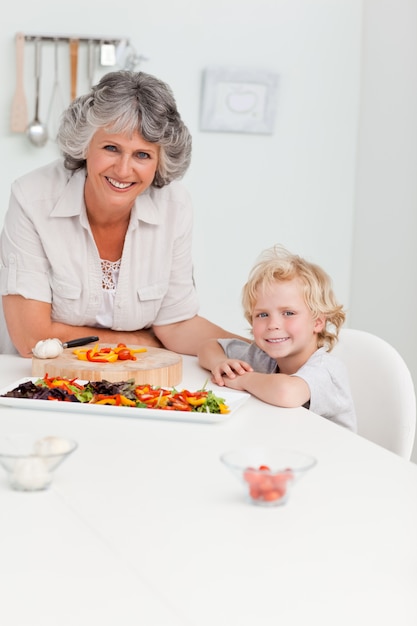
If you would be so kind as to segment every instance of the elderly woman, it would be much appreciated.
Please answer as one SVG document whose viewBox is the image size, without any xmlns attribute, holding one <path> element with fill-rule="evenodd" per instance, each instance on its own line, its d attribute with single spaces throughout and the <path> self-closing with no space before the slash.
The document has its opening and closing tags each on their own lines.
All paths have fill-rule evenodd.
<svg viewBox="0 0 417 626">
<path fill-rule="evenodd" d="M 4 315 L 0 346 L 2 352 L 16 351 L 26 357 L 39 340 L 54 336 L 63 341 L 96 333 L 103 342 L 158 346 L 186 354 L 196 354 L 201 342 L 211 337 L 230 337 L 234 336 L 198 315 L 198 301 L 192 273 L 192 206 L 187 192 L 178 181 L 190 165 L 191 137 L 179 114 L 170 88 L 158 79 L 142 72 L 119 71 L 107 74 L 89 93 L 75 99 L 63 115 L 57 139 L 63 158 L 25 175 L 13 183 L 10 202 L 0 242 L 1 264 L 0 282 Z"/>
</svg>

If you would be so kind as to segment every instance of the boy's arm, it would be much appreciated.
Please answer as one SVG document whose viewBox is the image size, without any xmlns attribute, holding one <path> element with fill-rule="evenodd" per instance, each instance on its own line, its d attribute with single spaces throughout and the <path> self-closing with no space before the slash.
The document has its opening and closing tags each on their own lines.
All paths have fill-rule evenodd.
<svg viewBox="0 0 417 626">
<path fill-rule="evenodd" d="M 227 387 L 248 392 L 263 401 L 273 405 L 288 408 L 298 407 L 304 405 L 310 398 L 310 389 L 306 381 L 299 377 L 280 373 L 274 374 L 269 374 L 254 372 L 248 372 L 233 379 L 225 378 L 224 383 Z"/>
</svg>

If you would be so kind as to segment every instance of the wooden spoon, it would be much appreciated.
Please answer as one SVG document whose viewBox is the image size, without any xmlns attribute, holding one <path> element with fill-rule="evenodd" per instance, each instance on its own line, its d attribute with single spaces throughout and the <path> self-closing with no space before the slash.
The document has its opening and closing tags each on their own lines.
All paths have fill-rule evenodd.
<svg viewBox="0 0 417 626">
<path fill-rule="evenodd" d="M 69 44 L 70 48 L 70 56 L 71 78 L 71 93 L 70 91 L 71 98 L 71 102 L 76 98 L 77 90 L 77 81 L 78 61 L 78 57 L 79 39 L 71 39 Z"/>
<path fill-rule="evenodd" d="M 12 103 L 11 122 L 11 131 L 21 133 L 25 132 L 28 122 L 28 116 L 26 96 L 25 97 L 23 78 L 23 68 L 24 48 L 25 38 L 23 33 L 16 33 L 16 87 Z"/>
</svg>

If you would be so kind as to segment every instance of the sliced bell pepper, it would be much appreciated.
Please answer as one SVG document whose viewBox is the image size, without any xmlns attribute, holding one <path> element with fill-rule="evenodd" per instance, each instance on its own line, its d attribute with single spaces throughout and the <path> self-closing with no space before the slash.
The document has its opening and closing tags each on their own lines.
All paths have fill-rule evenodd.
<svg viewBox="0 0 417 626">
<path fill-rule="evenodd" d="M 107 404 L 119 406 L 126 406 L 135 407 L 136 405 L 135 401 L 131 400 L 122 394 L 116 394 L 111 396 L 107 396 L 100 394 L 93 399 L 92 404 Z"/>
<path fill-rule="evenodd" d="M 118 344 L 118 346 L 114 348 L 106 347 L 99 348 L 99 344 L 96 344 L 92 349 L 76 349 L 72 351 L 77 357 L 80 360 L 103 363 L 114 362 L 118 360 L 136 360 L 135 353 L 146 352 L 146 348 L 141 348 L 135 349 L 129 348 L 124 344 Z"/>
<path fill-rule="evenodd" d="M 108 363 L 117 361 L 117 354 L 105 353 L 99 352 L 95 352 L 92 350 L 88 350 L 86 354 L 86 357 L 88 361 L 93 362 Z"/>
<path fill-rule="evenodd" d="M 187 401 L 191 406 L 200 406 L 206 403 L 206 397 L 197 398 L 189 397 L 188 396 Z"/>
<path fill-rule="evenodd" d="M 105 348 L 102 350 L 99 349 L 99 344 L 96 344 L 94 347 L 86 351 L 86 360 L 93 362 L 101 362 L 105 363 L 109 362 L 113 362 L 117 360 L 117 355 L 111 349 Z"/>
</svg>

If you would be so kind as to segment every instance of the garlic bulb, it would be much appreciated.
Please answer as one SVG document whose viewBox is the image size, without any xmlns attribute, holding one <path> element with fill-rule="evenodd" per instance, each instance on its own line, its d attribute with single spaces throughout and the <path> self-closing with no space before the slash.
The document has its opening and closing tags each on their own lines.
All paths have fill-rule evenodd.
<svg viewBox="0 0 417 626">
<path fill-rule="evenodd" d="M 62 354 L 63 348 L 61 341 L 57 338 L 51 338 L 39 341 L 35 346 L 32 351 L 33 355 L 38 358 L 43 359 L 54 358 Z"/>
</svg>

